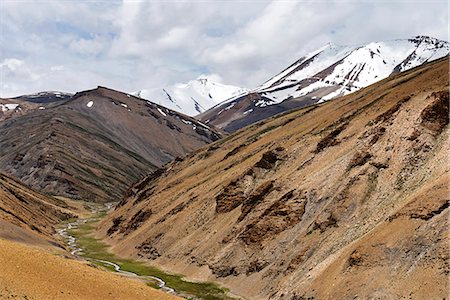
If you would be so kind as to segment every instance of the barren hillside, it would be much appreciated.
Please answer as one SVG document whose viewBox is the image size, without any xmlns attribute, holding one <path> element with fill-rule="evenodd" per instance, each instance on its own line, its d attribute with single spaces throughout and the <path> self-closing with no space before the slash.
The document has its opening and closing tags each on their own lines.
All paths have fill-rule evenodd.
<svg viewBox="0 0 450 300">
<path fill-rule="evenodd" d="M 96 89 L 77 93 L 69 100 L 48 104 L 42 109 L 19 110 L 21 104 L 15 108 L 8 118 L 0 122 L 0 170 L 19 179 L 29 186 L 51 194 L 97 202 L 118 201 L 130 185 L 163 164 L 220 138 L 221 134 L 211 127 L 206 126 L 187 116 L 180 114 L 148 101 L 110 89 L 100 87 Z"/>
<path fill-rule="evenodd" d="M 448 57 L 388 78 L 352 94 L 326 103 L 298 110 L 255 124 L 192 154 L 167 165 L 133 186 L 126 197 L 102 224 L 99 232 L 120 255 L 142 258 L 169 270 L 186 274 L 192 279 L 217 280 L 238 294 L 250 299 L 302 299 L 397 298 L 447 298 L 449 261 L 447 220 L 448 216 L 448 102 L 449 74 Z"/>
</svg>

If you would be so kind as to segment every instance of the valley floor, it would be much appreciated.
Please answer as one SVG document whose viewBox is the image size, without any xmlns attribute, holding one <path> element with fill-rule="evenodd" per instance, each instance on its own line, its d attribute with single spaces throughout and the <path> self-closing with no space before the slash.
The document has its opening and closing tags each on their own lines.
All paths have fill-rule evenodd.
<svg viewBox="0 0 450 300">
<path fill-rule="evenodd" d="M 207 282 L 191 282 L 185 281 L 180 275 L 167 273 L 155 267 L 146 264 L 138 260 L 122 258 L 109 251 L 109 246 L 94 236 L 94 232 L 98 222 L 104 218 L 106 213 L 105 208 L 96 208 L 91 215 L 86 215 L 74 222 L 64 222 L 62 228 L 58 230 L 68 246 L 72 255 L 79 258 L 85 259 L 99 267 L 113 272 L 117 272 L 127 277 L 136 278 L 155 288 L 159 288 L 163 291 L 190 299 L 217 299 L 229 300 L 236 299 L 227 295 L 228 291 L 213 283 Z"/>
</svg>

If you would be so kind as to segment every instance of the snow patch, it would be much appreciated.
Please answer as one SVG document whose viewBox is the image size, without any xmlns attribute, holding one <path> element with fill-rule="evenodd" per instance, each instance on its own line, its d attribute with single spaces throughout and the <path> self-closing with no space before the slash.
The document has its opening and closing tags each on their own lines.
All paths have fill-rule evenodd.
<svg viewBox="0 0 450 300">
<path fill-rule="evenodd" d="M 6 112 L 4 111 L 14 110 L 20 105 L 18 104 L 0 104 L 1 111 Z"/>
<path fill-rule="evenodd" d="M 197 121 L 200 125 L 207 129 L 210 129 L 210 127 L 199 121 Z"/>
<path fill-rule="evenodd" d="M 93 106 L 93 101 L 89 101 L 86 105 L 88 108 L 89 106 L 89 108 Z"/>
<path fill-rule="evenodd" d="M 235 106 L 236 102 L 232 102 L 230 105 L 225 108 L 225 110 L 228 110 Z"/>
<path fill-rule="evenodd" d="M 165 113 L 159 108 L 156 109 L 160 112 L 160 114 L 166 117 L 167 116 L 166 113 Z"/>
</svg>

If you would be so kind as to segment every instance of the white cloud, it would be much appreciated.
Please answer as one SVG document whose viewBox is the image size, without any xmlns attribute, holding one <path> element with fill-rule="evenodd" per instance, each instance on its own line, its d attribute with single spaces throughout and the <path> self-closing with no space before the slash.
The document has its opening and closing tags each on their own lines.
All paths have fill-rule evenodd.
<svg viewBox="0 0 450 300">
<path fill-rule="evenodd" d="M 33 70 L 29 66 L 25 64 L 25 61 L 19 59 L 13 58 L 8 58 L 3 60 L 0 64 L 0 71 L 5 78 L 24 81 L 35 81 L 41 78 L 41 75 L 37 73 Z"/>
<path fill-rule="evenodd" d="M 221 83 L 223 83 L 223 78 L 218 74 L 201 74 L 195 79 L 206 79 L 210 80 L 214 82 Z"/>
<path fill-rule="evenodd" d="M 165 2 L 161 1 L 44 1 L 1 1 L 0 35 L 1 95 L 50 89 L 73 92 L 102 85 L 127 91 L 163 86 L 190 80 L 204 74 L 210 74 L 224 83 L 252 87 L 258 85 L 277 73 L 307 52 L 315 49 L 330 41 L 339 44 L 358 44 L 370 41 L 409 37 L 415 35 L 429 35 L 442 39 L 448 39 L 448 19 L 447 1 L 222 1 L 218 2 L 188 1 Z"/>
<path fill-rule="evenodd" d="M 110 40 L 108 38 L 101 36 L 95 36 L 92 38 L 83 38 L 71 40 L 67 47 L 72 51 L 78 54 L 90 56 L 96 56 L 101 54 L 107 49 L 110 44 Z"/>
<path fill-rule="evenodd" d="M 60 65 L 56 65 L 58 66 L 51 66 L 50 70 L 53 71 L 62 71 L 64 70 L 64 66 Z"/>
</svg>

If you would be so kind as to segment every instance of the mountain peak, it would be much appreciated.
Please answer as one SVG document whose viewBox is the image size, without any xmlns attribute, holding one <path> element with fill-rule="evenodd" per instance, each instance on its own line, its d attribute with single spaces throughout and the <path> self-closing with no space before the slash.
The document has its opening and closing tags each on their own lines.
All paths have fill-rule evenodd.
<svg viewBox="0 0 450 300">
<path fill-rule="evenodd" d="M 246 93 L 248 90 L 244 88 L 219 83 L 213 80 L 215 76 L 213 75 L 200 75 L 197 79 L 184 83 L 174 84 L 174 85 L 162 88 L 145 89 L 138 91 L 132 94 L 151 101 L 176 111 L 192 116 L 199 114 L 219 103 L 230 98 Z"/>
<path fill-rule="evenodd" d="M 198 78 L 197 81 L 204 85 L 206 85 L 208 81 L 208 79 L 206 78 Z"/>
<path fill-rule="evenodd" d="M 447 47 L 447 49 L 449 44 L 447 41 L 441 40 L 438 39 L 433 37 L 421 35 L 418 35 L 414 37 L 408 40 L 412 42 L 413 42 L 417 45 L 421 44 L 422 43 L 433 45 L 438 48 Z"/>
</svg>

